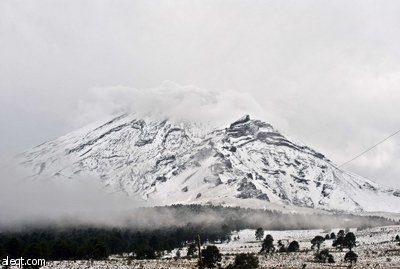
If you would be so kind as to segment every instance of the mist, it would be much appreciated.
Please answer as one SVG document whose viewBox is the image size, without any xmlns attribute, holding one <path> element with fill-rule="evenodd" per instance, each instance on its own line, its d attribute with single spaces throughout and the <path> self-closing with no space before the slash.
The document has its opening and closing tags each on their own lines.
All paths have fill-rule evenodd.
<svg viewBox="0 0 400 269">
<path fill-rule="evenodd" d="M 79 178 L 59 180 L 52 178 L 38 178 L 32 179 L 23 175 L 22 171 L 9 168 L 2 171 L 3 177 L 0 186 L 0 230 L 15 231 L 49 227 L 57 228 L 86 227 L 117 228 L 141 230 L 168 229 L 174 227 L 184 227 L 188 225 L 203 227 L 217 227 L 228 226 L 231 230 L 262 227 L 273 230 L 296 229 L 312 229 L 346 227 L 369 227 L 398 224 L 396 222 L 383 217 L 365 214 L 362 216 L 345 213 L 322 212 L 284 213 L 276 211 L 204 205 L 181 205 L 161 206 L 151 205 L 121 192 L 110 192 L 95 178 Z M 391 214 L 389 218 L 394 218 L 395 214 Z"/>
<path fill-rule="evenodd" d="M 140 201 L 117 192 L 112 193 L 106 190 L 97 178 L 79 178 L 58 180 L 50 177 L 39 177 L 34 179 L 27 177 L 23 170 L 10 166 L 6 167 L 1 170 L 0 191 L 0 226 L 7 227 L 30 225 L 50 225 L 48 224 L 60 225 L 85 224 L 119 226 L 122 222 L 122 213 L 127 210 L 133 209 L 142 205 Z"/>
<path fill-rule="evenodd" d="M 263 119 L 280 126 L 287 126 L 284 119 L 268 111 L 249 93 L 232 90 L 220 90 L 206 89 L 191 85 L 181 85 L 172 81 L 164 81 L 158 86 L 146 89 L 141 89 L 125 86 L 98 87 L 91 90 L 89 95 L 85 98 L 80 99 L 78 109 L 71 125 L 80 126 L 94 122 L 100 118 L 111 114 L 126 113 L 136 114 L 138 118 L 149 117 L 153 117 L 178 121 L 186 121 L 199 123 L 224 124 L 228 125 L 239 118 L 246 114 L 250 114 L 254 118 Z"/>
</svg>

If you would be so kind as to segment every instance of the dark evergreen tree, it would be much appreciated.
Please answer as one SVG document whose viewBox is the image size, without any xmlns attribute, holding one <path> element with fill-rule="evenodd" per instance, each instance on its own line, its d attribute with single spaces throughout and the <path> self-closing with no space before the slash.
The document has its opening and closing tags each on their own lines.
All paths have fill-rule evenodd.
<svg viewBox="0 0 400 269">
<path fill-rule="evenodd" d="M 24 257 L 33 259 L 37 258 L 41 258 L 43 257 L 41 249 L 39 245 L 40 244 L 34 243 L 30 243 L 26 248 L 23 253 L 23 255 Z"/>
<path fill-rule="evenodd" d="M 257 229 L 255 233 L 255 236 L 256 240 L 261 241 L 263 239 L 264 235 L 264 230 L 260 227 L 258 228 Z"/>
<path fill-rule="evenodd" d="M 21 246 L 20 242 L 17 238 L 13 237 L 14 238 L 10 238 L 6 244 L 6 252 L 9 256 L 11 258 L 19 258 L 21 255 Z"/>
<path fill-rule="evenodd" d="M 340 230 L 337 234 L 337 236 L 335 240 L 333 241 L 332 246 L 338 249 L 340 249 L 340 251 L 342 251 L 344 246 L 344 237 L 345 235 L 344 230 Z"/>
<path fill-rule="evenodd" d="M 317 248 L 317 252 L 319 252 L 321 244 L 325 241 L 324 237 L 320 236 L 316 236 L 311 240 L 312 248 L 313 250 L 316 246 Z"/>
<path fill-rule="evenodd" d="M 196 256 L 197 252 L 197 247 L 195 243 L 191 243 L 188 247 L 187 254 L 188 257 L 192 257 Z"/>
<path fill-rule="evenodd" d="M 349 262 L 351 266 L 356 263 L 358 259 L 358 255 L 352 251 L 348 251 L 350 252 L 347 252 L 344 258 L 345 263 L 346 262 Z"/>
<path fill-rule="evenodd" d="M 108 256 L 108 250 L 106 245 L 105 242 L 101 241 L 99 242 L 98 242 L 94 245 L 92 254 L 92 258 L 96 260 L 106 259 Z"/>
<path fill-rule="evenodd" d="M 331 263 L 335 263 L 335 262 L 334 258 L 332 254 L 329 254 L 328 257 L 328 261 L 326 262 Z"/>
<path fill-rule="evenodd" d="M 159 249 L 160 245 L 159 240 L 156 235 L 152 235 L 150 238 L 149 242 L 149 246 L 154 249 Z M 177 237 L 177 241 L 181 241 L 182 239 L 181 237 Z"/>
<path fill-rule="evenodd" d="M 328 249 L 325 249 L 315 254 L 315 259 L 317 262 L 324 263 L 335 263 L 334 258 L 332 254 L 331 255 Z"/>
<path fill-rule="evenodd" d="M 254 269 L 258 268 L 259 264 L 259 261 L 257 257 L 253 254 L 248 254 L 242 253 L 237 255 L 236 254 L 234 264 L 230 264 L 227 268 L 228 269 Z"/>
<path fill-rule="evenodd" d="M 333 231 L 330 235 L 330 239 L 336 239 L 336 236 L 334 232 Z"/>
<path fill-rule="evenodd" d="M 85 243 L 81 244 L 76 248 L 76 257 L 74 258 L 79 259 L 87 259 L 88 257 L 88 253 L 87 244 Z"/>
<path fill-rule="evenodd" d="M 266 254 L 274 252 L 275 248 L 274 243 L 273 245 L 274 240 L 272 236 L 273 235 L 268 234 L 265 238 L 262 244 L 262 247 L 260 253 L 266 253 Z"/>
<path fill-rule="evenodd" d="M 355 233 L 349 232 L 345 235 L 345 236 L 343 240 L 343 247 L 345 247 L 349 249 L 351 251 L 353 247 L 357 246 L 356 245 L 356 238 L 354 234 Z"/>
<path fill-rule="evenodd" d="M 199 268 L 203 269 L 204 268 L 213 268 L 217 267 L 218 263 L 221 261 L 222 257 L 217 247 L 213 245 L 207 247 L 201 251 L 202 259 L 202 264 L 199 264 Z"/>
<path fill-rule="evenodd" d="M 154 249 L 147 245 L 140 245 L 140 246 L 136 248 L 135 255 L 136 258 L 139 259 L 154 259 L 156 258 L 156 254 Z"/>
<path fill-rule="evenodd" d="M 300 250 L 300 246 L 298 242 L 296 241 L 292 241 L 289 245 L 287 249 L 288 252 L 298 252 Z"/>
<path fill-rule="evenodd" d="M 337 234 L 338 239 L 340 237 L 344 237 L 345 233 L 346 232 L 342 229 L 340 230 L 339 231 Z"/>
<path fill-rule="evenodd" d="M 67 260 L 72 258 L 73 256 L 73 250 L 71 245 L 69 241 L 65 239 L 60 239 L 55 242 L 53 247 L 52 250 L 51 258 L 57 260 Z"/>
<path fill-rule="evenodd" d="M 6 255 L 6 253 L 3 245 L 0 243 L 0 262 Z"/>
</svg>

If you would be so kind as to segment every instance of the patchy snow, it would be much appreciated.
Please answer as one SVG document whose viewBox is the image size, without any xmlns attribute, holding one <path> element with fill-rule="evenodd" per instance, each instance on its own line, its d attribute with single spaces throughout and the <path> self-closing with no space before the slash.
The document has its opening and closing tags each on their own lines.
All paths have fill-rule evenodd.
<svg viewBox="0 0 400 269">
<path fill-rule="evenodd" d="M 324 236 L 328 233 L 333 232 L 337 233 L 339 228 L 328 231 L 318 230 L 267 231 L 265 231 L 265 235 L 271 234 L 275 240 L 275 247 L 278 240 L 282 240 L 285 244 L 294 240 L 298 241 L 300 245 L 300 252 L 294 253 L 277 253 L 265 255 L 259 254 L 261 247 L 261 242 L 255 240 L 255 230 L 243 230 L 233 233 L 231 237 L 231 241 L 227 243 L 215 244 L 220 250 L 223 257 L 221 265 L 226 266 L 234 260 L 235 254 L 242 253 L 253 253 L 257 255 L 260 261 L 260 268 L 324 268 L 328 267 L 345 268 L 349 265 L 343 261 L 344 256 L 347 250 L 340 252 L 332 247 L 333 240 L 326 240 L 321 247 L 321 249 L 328 248 L 335 259 L 336 263 L 332 264 L 321 264 L 313 261 L 315 250 L 311 249 L 311 239 L 318 235 Z M 359 231 L 352 229 L 350 230 L 355 233 L 357 240 L 357 246 L 353 249 L 358 255 L 358 261 L 354 268 L 400 268 L 400 248 L 394 240 L 395 236 L 400 234 L 400 226 L 390 226 L 367 229 Z M 91 268 L 95 269 L 132 268 L 152 269 L 165 268 L 177 269 L 190 268 L 196 268 L 197 259 L 193 258 L 185 258 L 186 252 L 186 247 L 180 250 L 182 258 L 176 258 L 177 249 L 165 255 L 163 258 L 155 260 L 130 260 L 125 257 L 113 257 L 106 261 L 63 261 L 49 262 L 45 268 L 55 268 L 59 269 L 74 268 Z"/>
</svg>

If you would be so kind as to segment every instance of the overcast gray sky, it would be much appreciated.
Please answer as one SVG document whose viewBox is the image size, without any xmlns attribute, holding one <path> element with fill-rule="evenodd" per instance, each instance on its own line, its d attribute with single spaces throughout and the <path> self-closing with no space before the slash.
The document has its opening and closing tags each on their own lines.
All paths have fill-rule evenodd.
<svg viewBox="0 0 400 269">
<path fill-rule="evenodd" d="M 220 92 L 223 97 L 234 91 L 254 99 L 272 117 L 264 119 L 291 136 L 303 141 L 326 155 L 335 163 L 342 163 L 400 128 L 400 1 L 249 1 L 245 0 L 237 1 L 177 1 L 105 1 L 1 0 L 0 8 L 0 157 L 7 157 L 45 141 L 64 134 L 96 117 L 96 109 L 90 118 L 80 119 L 78 114 L 83 105 L 98 100 L 93 89 L 113 89 L 119 86 L 141 89 L 153 88 L 166 80 Z M 350 164 L 345 168 L 381 183 L 400 188 L 400 134 Z"/>
</svg>

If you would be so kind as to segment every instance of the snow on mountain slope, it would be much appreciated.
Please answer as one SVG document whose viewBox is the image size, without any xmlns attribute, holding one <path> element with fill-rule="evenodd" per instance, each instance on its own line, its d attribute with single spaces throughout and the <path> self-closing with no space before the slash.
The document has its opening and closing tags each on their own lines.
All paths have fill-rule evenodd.
<svg viewBox="0 0 400 269">
<path fill-rule="evenodd" d="M 133 114 L 124 114 L 97 125 L 92 125 L 36 147 L 20 155 L 21 164 L 30 171 L 33 177 L 52 176 L 62 179 L 90 175 L 98 177 L 111 191 L 120 191 L 140 197 L 150 205 L 162 205 L 176 203 L 208 203 L 267 208 L 275 205 L 304 207 L 316 209 L 351 211 L 355 212 L 372 211 L 400 212 L 400 191 L 388 188 L 338 168 L 323 155 L 306 146 L 287 138 L 269 124 L 246 116 L 224 128 L 189 122 L 174 122 L 167 120 L 156 120 L 151 118 L 137 119 Z"/>
</svg>

